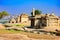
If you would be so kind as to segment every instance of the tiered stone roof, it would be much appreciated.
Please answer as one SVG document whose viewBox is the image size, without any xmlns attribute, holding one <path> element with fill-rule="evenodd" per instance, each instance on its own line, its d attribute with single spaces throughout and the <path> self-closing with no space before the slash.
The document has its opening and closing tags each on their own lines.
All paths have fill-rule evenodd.
<svg viewBox="0 0 60 40">
<path fill-rule="evenodd" d="M 23 18 L 30 16 L 27 14 L 21 14 L 21 17 L 25 17 Z"/>
</svg>

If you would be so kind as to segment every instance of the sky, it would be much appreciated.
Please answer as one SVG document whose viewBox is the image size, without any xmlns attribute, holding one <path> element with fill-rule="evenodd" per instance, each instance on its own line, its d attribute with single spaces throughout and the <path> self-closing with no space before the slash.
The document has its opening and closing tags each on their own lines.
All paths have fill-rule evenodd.
<svg viewBox="0 0 60 40">
<path fill-rule="evenodd" d="M 52 14 L 54 11 L 55 15 L 60 16 L 60 0 L 0 0 L 0 12 L 5 11 L 6 11 L 11 15 L 18 15 L 24 13 L 29 14 L 29 16 L 32 10 L 32 8 L 34 8 L 42 11 L 43 14 L 47 14 L 46 13 Z"/>
</svg>

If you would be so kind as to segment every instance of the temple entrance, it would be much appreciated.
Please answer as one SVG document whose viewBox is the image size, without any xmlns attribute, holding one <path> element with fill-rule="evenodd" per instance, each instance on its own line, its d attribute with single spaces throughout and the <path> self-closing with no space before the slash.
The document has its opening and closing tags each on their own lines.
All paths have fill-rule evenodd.
<svg viewBox="0 0 60 40">
<path fill-rule="evenodd" d="M 31 27 L 34 27 L 35 25 L 35 20 L 33 19 L 31 19 Z"/>
<path fill-rule="evenodd" d="M 13 21 L 12 23 L 14 23 Z"/>
</svg>

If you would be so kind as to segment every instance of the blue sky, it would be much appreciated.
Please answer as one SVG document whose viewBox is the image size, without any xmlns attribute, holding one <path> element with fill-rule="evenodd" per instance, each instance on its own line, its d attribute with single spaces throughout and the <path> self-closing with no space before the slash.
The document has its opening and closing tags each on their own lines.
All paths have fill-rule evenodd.
<svg viewBox="0 0 60 40">
<path fill-rule="evenodd" d="M 0 0 L 0 13 L 2 11 L 6 11 L 10 14 L 13 15 L 17 15 L 23 13 L 25 13 L 30 14 L 32 10 L 32 8 L 34 8 L 38 9 L 42 11 L 42 13 L 47 14 L 45 13 L 50 13 L 54 12 L 56 15 L 60 16 L 60 0 Z"/>
</svg>

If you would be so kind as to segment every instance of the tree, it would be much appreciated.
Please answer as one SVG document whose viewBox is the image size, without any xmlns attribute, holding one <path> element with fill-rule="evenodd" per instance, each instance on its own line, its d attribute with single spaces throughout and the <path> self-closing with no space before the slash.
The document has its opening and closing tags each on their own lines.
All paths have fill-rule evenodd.
<svg viewBox="0 0 60 40">
<path fill-rule="evenodd" d="M 2 13 L 0 11 L 0 20 L 2 17 Z"/>
<path fill-rule="evenodd" d="M 2 16 L 8 16 L 9 14 L 5 11 L 3 11 L 2 14 Z"/>
<path fill-rule="evenodd" d="M 42 13 L 40 10 L 35 10 L 35 15 L 38 15 Z M 33 12 L 30 13 L 33 14 Z"/>
<path fill-rule="evenodd" d="M 6 11 L 2 11 L 1 13 L 0 11 L 0 19 L 6 16 L 10 16 L 9 15 Z"/>
</svg>

